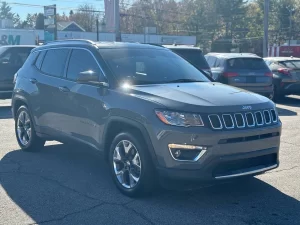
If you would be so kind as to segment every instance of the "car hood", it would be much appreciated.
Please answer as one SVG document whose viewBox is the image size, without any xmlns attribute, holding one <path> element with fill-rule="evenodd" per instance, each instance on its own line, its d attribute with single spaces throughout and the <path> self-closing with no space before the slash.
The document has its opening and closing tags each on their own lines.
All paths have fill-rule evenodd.
<svg viewBox="0 0 300 225">
<path fill-rule="evenodd" d="M 133 86 L 129 87 L 131 95 L 155 102 L 170 108 L 177 108 L 184 110 L 191 107 L 197 110 L 201 107 L 212 107 L 216 109 L 220 107 L 228 106 L 226 111 L 235 111 L 244 107 L 255 109 L 256 108 L 258 109 L 267 105 L 273 106 L 273 102 L 266 98 L 257 94 L 244 90 L 219 83 L 210 82 L 194 83 L 165 84 L 143 85 Z"/>
</svg>

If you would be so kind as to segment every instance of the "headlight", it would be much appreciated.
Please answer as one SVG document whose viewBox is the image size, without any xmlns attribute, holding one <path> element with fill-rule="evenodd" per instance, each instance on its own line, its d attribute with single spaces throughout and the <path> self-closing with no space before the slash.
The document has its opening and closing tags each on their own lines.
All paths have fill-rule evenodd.
<svg viewBox="0 0 300 225">
<path fill-rule="evenodd" d="M 164 111 L 156 110 L 155 112 L 159 119 L 164 123 L 170 125 L 186 127 L 193 126 L 204 126 L 204 124 L 200 115 L 198 114 L 184 113 L 168 111 Z"/>
</svg>

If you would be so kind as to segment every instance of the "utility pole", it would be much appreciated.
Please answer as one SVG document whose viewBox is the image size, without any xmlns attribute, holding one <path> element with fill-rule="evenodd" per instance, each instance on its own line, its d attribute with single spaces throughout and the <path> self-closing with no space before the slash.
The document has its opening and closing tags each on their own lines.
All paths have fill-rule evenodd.
<svg viewBox="0 0 300 225">
<path fill-rule="evenodd" d="M 99 20 L 97 17 L 96 22 L 96 27 L 97 37 L 97 41 L 99 41 Z"/>
<path fill-rule="evenodd" d="M 263 49 L 263 57 L 267 57 L 268 55 L 268 36 L 269 20 L 269 0 L 265 0 L 264 5 L 264 32 Z"/>
<path fill-rule="evenodd" d="M 291 45 L 292 33 L 292 18 L 294 10 L 293 9 L 289 9 L 290 16 L 289 17 L 289 23 L 290 21 L 289 30 L 289 47 Z"/>
<path fill-rule="evenodd" d="M 114 12 L 115 28 L 115 39 L 118 43 L 119 42 L 121 41 L 120 24 L 120 19 L 119 0 L 114 0 Z"/>
</svg>

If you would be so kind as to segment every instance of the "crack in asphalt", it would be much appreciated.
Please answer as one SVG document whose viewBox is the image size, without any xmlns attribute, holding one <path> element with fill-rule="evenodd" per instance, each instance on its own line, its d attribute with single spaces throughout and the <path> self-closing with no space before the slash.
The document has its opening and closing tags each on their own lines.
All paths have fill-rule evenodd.
<svg viewBox="0 0 300 225">
<path fill-rule="evenodd" d="M 292 143 L 291 143 L 284 141 L 281 140 L 282 144 L 283 143 L 289 144 L 297 147 L 300 147 L 300 145 L 299 145 Z"/>
<path fill-rule="evenodd" d="M 60 187 L 61 187 L 76 193 L 88 199 L 95 201 L 100 201 L 102 202 L 86 209 L 81 210 L 69 213 L 61 217 L 49 220 L 41 221 L 33 223 L 28 224 L 28 225 L 32 225 L 46 223 L 57 221 L 60 221 L 70 216 L 78 214 L 83 212 L 87 212 L 101 206 L 106 205 L 111 205 L 120 206 L 132 212 L 147 222 L 152 225 L 156 225 L 152 221 L 143 214 L 139 212 L 132 208 L 128 207 L 129 204 L 136 201 L 137 200 L 132 200 L 122 204 L 106 202 L 102 201 L 99 199 L 92 197 L 74 189 L 68 186 L 61 184 L 59 181 L 42 176 L 38 174 L 34 173 L 25 172 L 21 171 L 21 167 L 22 167 L 21 163 L 10 159 L 11 163 L 17 164 L 18 167 L 16 171 L 2 172 L 0 172 L 0 174 L 6 174 L 15 173 L 32 176 L 36 176 L 42 179 L 51 183 L 54 183 Z"/>
<path fill-rule="evenodd" d="M 295 166 L 290 168 L 278 170 L 266 172 L 267 173 L 276 173 L 284 171 L 288 171 L 292 170 L 296 168 L 299 168 L 299 166 Z"/>
</svg>

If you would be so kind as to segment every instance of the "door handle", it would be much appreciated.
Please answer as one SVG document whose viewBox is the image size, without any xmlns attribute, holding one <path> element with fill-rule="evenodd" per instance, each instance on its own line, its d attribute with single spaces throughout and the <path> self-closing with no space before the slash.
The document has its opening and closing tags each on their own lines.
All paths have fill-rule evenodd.
<svg viewBox="0 0 300 225">
<path fill-rule="evenodd" d="M 34 78 L 30 78 L 30 82 L 33 84 L 36 84 L 37 82 L 38 81 Z"/>
<path fill-rule="evenodd" d="M 59 90 L 62 92 L 69 92 L 70 90 L 66 87 L 59 87 Z"/>
</svg>

